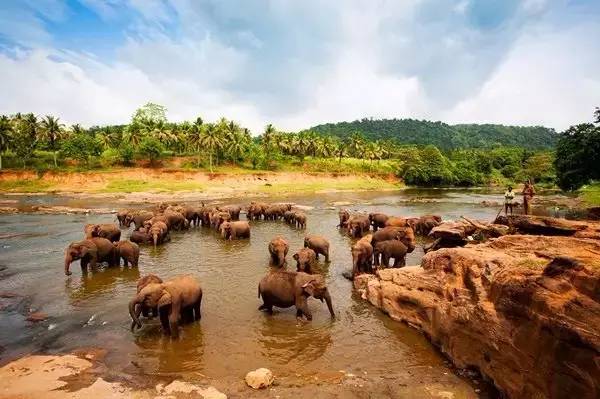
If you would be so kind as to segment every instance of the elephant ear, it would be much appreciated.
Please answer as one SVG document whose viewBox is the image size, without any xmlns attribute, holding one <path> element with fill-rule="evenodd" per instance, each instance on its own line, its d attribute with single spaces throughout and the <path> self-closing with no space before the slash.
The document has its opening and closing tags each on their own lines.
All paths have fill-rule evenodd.
<svg viewBox="0 0 600 399">
<path fill-rule="evenodd" d="M 164 306 L 171 305 L 172 303 L 172 297 L 170 293 L 166 290 L 163 290 L 163 293 L 161 297 L 158 301 L 157 306 L 160 308 Z"/>
<path fill-rule="evenodd" d="M 302 286 L 303 291 L 309 296 L 314 296 L 315 289 L 314 282 L 315 284 L 315 280 L 310 280 Z"/>
<path fill-rule="evenodd" d="M 295 260 L 298 260 L 299 259 L 299 255 L 300 254 L 296 253 L 293 255 L 293 259 Z"/>
</svg>

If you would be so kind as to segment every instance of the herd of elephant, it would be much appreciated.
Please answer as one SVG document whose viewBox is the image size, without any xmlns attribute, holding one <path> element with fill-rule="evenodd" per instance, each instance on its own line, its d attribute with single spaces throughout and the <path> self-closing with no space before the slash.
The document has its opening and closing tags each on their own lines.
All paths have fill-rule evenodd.
<svg viewBox="0 0 600 399">
<path fill-rule="evenodd" d="M 181 231 L 200 226 L 210 227 L 220 232 L 221 236 L 228 240 L 250 238 L 250 222 L 239 220 L 242 207 L 237 205 L 192 207 L 175 205 L 161 204 L 154 209 L 132 210 L 122 210 L 117 213 L 118 224 L 88 224 L 84 226 L 85 239 L 70 244 L 65 251 L 64 269 L 66 275 L 72 274 L 69 266 L 78 259 L 83 273 L 87 273 L 88 266 L 93 268 L 100 263 L 106 263 L 110 266 L 120 266 L 122 258 L 125 266 L 137 267 L 140 253 L 139 244 L 159 245 L 170 241 L 170 231 Z M 272 313 L 273 306 L 284 308 L 296 306 L 298 318 L 312 319 L 306 300 L 311 296 L 326 302 L 331 316 L 335 316 L 330 295 L 324 277 L 319 274 L 312 274 L 311 268 L 321 254 L 329 263 L 329 242 L 322 236 L 310 235 L 305 238 L 304 247 L 292 256 L 296 261 L 296 271 L 289 271 L 285 267 L 289 244 L 283 237 L 276 237 L 270 242 L 268 248 L 272 262 L 278 271 L 267 274 L 259 283 L 258 294 L 264 301 L 259 309 Z M 142 327 L 141 318 L 159 317 L 164 334 L 177 337 L 180 324 L 201 319 L 202 288 L 197 278 L 191 275 L 180 275 L 166 281 L 151 273 L 139 279 L 135 296 L 129 301 L 129 313 L 132 319 L 131 330 Z M 304 212 L 292 208 L 292 204 L 272 204 L 253 202 L 246 208 L 247 220 L 280 220 L 299 228 L 306 228 L 306 216 Z M 129 228 L 134 225 L 129 240 L 121 241 L 121 228 Z"/>
<path fill-rule="evenodd" d="M 406 218 L 390 216 L 383 213 L 359 213 L 351 214 L 348 210 L 342 209 L 339 213 L 339 227 L 347 230 L 349 236 L 360 239 L 352 245 L 351 250 L 353 260 L 352 277 L 360 273 L 371 273 L 381 265 L 389 267 L 390 258 L 394 259 L 393 267 L 400 267 L 405 265 L 406 254 L 412 252 L 415 248 L 415 234 L 426 235 L 435 227 L 441 223 L 441 217 L 434 215 L 427 215 L 419 217 Z"/>
<path fill-rule="evenodd" d="M 84 226 L 85 240 L 69 244 L 65 252 L 65 274 L 70 275 L 70 264 L 76 260 L 80 260 L 82 272 L 87 272 L 88 265 L 94 268 L 98 263 L 105 262 L 110 266 L 120 266 L 122 258 L 126 267 L 130 263 L 134 268 L 138 265 L 140 250 L 138 244 L 160 245 L 170 240 L 170 231 L 181 231 L 200 226 L 209 227 L 219 231 L 223 238 L 229 240 L 250 238 L 250 220 L 282 220 L 295 227 L 306 228 L 306 215 L 291 204 L 272 204 L 253 202 L 246 207 L 247 221 L 239 221 L 242 207 L 237 205 L 196 207 L 162 204 L 151 210 L 122 210 L 117 213 L 118 224 L 89 224 Z M 324 236 L 306 234 L 303 247 L 292 255 L 296 263 L 296 271 L 286 269 L 289 242 L 279 235 L 269 242 L 268 249 L 274 269 L 261 279 L 258 286 L 258 295 L 264 302 L 258 309 L 272 314 L 273 307 L 286 308 L 295 306 L 297 317 L 313 320 L 306 301 L 311 296 L 326 303 L 331 317 L 335 317 L 331 297 L 323 275 L 313 270 L 321 254 L 328 264 L 330 243 Z M 430 215 L 414 218 L 391 217 L 381 213 L 351 213 L 347 210 L 340 210 L 338 227 L 345 229 L 350 236 L 358 239 L 352 246 L 353 276 L 359 273 L 371 273 L 381 264 L 389 268 L 389 259 L 394 258 L 394 268 L 405 265 L 405 255 L 415 249 L 415 233 L 425 235 L 441 222 L 441 217 Z M 136 294 L 129 303 L 129 313 L 132 319 L 131 330 L 142 327 L 141 318 L 159 317 L 164 334 L 177 337 L 179 324 L 201 320 L 202 289 L 197 278 L 192 275 L 180 275 L 166 281 L 153 274 L 148 274 L 138 281 Z M 129 240 L 121 241 L 121 228 L 128 228 L 133 224 L 134 228 Z"/>
</svg>

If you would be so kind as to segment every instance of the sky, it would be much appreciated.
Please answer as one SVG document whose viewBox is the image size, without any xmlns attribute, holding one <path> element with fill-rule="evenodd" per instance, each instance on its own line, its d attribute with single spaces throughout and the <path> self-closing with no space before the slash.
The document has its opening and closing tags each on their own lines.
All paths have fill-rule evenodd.
<svg viewBox="0 0 600 399">
<path fill-rule="evenodd" d="M 0 114 L 23 112 L 59 116 L 64 123 L 80 123 L 85 126 L 128 123 L 135 109 L 150 101 L 166 106 L 171 121 L 193 120 L 200 115 L 207 122 L 225 116 L 259 134 L 269 122 L 284 131 L 296 131 L 321 123 L 371 118 L 409 118 L 439 120 L 450 123 L 494 123 L 548 126 L 560 131 L 573 124 L 591 121 L 594 108 L 600 105 L 600 0 L 347 0 L 343 1 L 315 0 L 0 0 Z"/>
</svg>

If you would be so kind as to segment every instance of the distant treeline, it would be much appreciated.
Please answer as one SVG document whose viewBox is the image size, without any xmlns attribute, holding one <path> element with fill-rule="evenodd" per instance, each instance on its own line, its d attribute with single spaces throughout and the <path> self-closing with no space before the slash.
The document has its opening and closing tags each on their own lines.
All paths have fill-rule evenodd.
<svg viewBox="0 0 600 399">
<path fill-rule="evenodd" d="M 518 147 L 533 150 L 553 149 L 558 139 L 556 132 L 552 129 L 540 126 L 529 127 L 513 126 L 507 126 L 495 124 L 468 124 L 450 125 L 445 123 L 411 119 L 369 119 L 365 118 L 351 122 L 329 123 L 313 127 L 307 130 L 323 135 L 335 136 L 344 139 L 358 133 L 368 140 L 393 140 L 402 144 L 427 145 L 433 145 L 444 151 L 462 148 L 493 148 L 501 146 Z"/>
</svg>

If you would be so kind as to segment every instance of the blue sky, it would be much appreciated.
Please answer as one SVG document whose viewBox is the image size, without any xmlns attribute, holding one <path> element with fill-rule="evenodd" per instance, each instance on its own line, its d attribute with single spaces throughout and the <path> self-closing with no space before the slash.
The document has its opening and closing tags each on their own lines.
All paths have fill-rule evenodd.
<svg viewBox="0 0 600 399">
<path fill-rule="evenodd" d="M 600 105 L 600 0 L 448 0 L 346 1 L 106 0 L 2 0 L 0 8 L 0 114 L 20 111 L 59 115 L 67 123 L 127 123 L 136 108 L 149 100 L 167 106 L 170 120 L 194 119 L 197 115 L 211 121 L 225 115 L 258 132 L 269 122 L 284 130 L 297 130 L 319 123 L 372 117 L 433 119 L 449 122 L 487 122 L 526 125 L 542 124 L 560 130 L 574 123 L 590 120 L 594 107 Z"/>
</svg>

